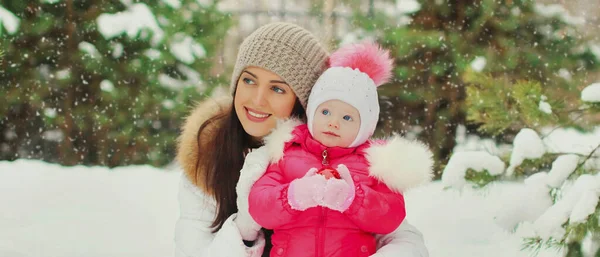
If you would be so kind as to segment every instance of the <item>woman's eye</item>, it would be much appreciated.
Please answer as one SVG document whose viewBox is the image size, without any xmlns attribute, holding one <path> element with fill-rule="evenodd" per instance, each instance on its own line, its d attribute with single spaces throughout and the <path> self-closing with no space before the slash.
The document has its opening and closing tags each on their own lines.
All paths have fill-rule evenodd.
<svg viewBox="0 0 600 257">
<path fill-rule="evenodd" d="M 342 117 L 344 118 L 343 119 L 347 121 L 352 121 L 352 117 L 348 115 L 346 115 Z"/>
<path fill-rule="evenodd" d="M 275 86 L 273 86 L 272 89 L 274 92 L 281 94 L 285 93 L 285 89 L 284 91 L 282 88 Z"/>
<path fill-rule="evenodd" d="M 323 109 L 325 110 L 322 110 L 322 114 L 325 115 L 329 115 L 329 111 L 327 109 Z"/>
<path fill-rule="evenodd" d="M 254 81 L 248 78 L 243 78 L 243 82 L 246 84 L 253 85 L 254 83 Z"/>
</svg>

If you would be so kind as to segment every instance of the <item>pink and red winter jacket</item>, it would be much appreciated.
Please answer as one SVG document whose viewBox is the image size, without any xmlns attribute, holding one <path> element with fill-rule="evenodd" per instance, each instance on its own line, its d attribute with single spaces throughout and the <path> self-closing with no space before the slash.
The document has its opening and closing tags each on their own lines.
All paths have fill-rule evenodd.
<svg viewBox="0 0 600 257">
<path fill-rule="evenodd" d="M 365 152 L 373 144 L 369 142 L 355 148 L 325 147 L 311 136 L 306 125 L 302 124 L 293 129 L 290 140 L 285 141 L 283 148 L 283 158 L 271 164 L 264 175 L 253 185 L 249 198 L 249 212 L 257 223 L 266 228 L 275 230 L 272 239 L 273 247 L 269 256 L 283 256 L 348 257 L 369 256 L 375 252 L 376 246 L 374 234 L 386 234 L 395 230 L 406 217 L 404 198 L 400 193 L 392 191 L 387 185 L 370 174 L 370 165 Z M 331 168 L 341 164 L 346 165 L 351 173 L 355 186 L 356 196 L 349 208 L 344 213 L 319 206 L 300 211 L 292 209 L 288 202 L 287 190 L 291 181 L 304 176 L 310 168 L 323 168 L 323 154 L 326 150 L 327 160 Z"/>
</svg>

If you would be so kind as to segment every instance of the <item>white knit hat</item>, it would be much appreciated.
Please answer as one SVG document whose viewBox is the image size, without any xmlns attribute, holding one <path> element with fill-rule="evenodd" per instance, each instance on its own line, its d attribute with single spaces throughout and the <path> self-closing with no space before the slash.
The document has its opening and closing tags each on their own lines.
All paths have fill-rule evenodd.
<svg viewBox="0 0 600 257">
<path fill-rule="evenodd" d="M 349 147 L 356 147 L 367 141 L 375 131 L 380 111 L 378 100 L 377 87 L 387 82 L 391 76 L 393 61 L 389 56 L 389 52 L 380 48 L 376 43 L 368 43 L 354 44 L 343 47 L 330 55 L 329 62 L 329 68 L 319 78 L 313 87 L 309 96 L 306 113 L 309 131 L 313 135 L 312 124 L 316 109 L 321 104 L 330 100 L 340 100 L 352 106 L 358 110 L 361 122 L 358 134 Z"/>
</svg>

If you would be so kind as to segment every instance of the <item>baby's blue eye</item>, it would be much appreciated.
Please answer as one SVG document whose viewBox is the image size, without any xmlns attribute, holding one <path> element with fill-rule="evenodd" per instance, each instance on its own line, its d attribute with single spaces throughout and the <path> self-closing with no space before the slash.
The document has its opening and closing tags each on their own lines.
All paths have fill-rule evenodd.
<svg viewBox="0 0 600 257">
<path fill-rule="evenodd" d="M 254 81 L 248 78 L 243 78 L 244 83 L 249 84 L 254 84 Z"/>
<path fill-rule="evenodd" d="M 350 115 L 347 115 L 343 116 L 343 119 L 347 121 L 352 121 L 352 117 L 348 116 Z"/>
<path fill-rule="evenodd" d="M 323 115 L 329 115 L 330 112 L 326 109 L 323 109 L 322 112 Z"/>
</svg>

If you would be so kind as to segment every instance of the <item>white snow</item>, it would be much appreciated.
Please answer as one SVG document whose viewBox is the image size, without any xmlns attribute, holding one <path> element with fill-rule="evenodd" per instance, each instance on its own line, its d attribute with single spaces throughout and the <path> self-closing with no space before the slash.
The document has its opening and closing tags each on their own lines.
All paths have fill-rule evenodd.
<svg viewBox="0 0 600 257">
<path fill-rule="evenodd" d="M 575 206 L 582 197 L 583 193 L 599 189 L 597 177 L 588 174 L 584 174 L 577 178 L 573 186 L 565 194 L 563 198 L 559 200 L 539 217 L 533 224 L 537 235 L 538 235 L 543 239 L 548 239 L 551 237 L 559 239 L 564 236 L 565 230 L 562 226 L 569 218 L 575 212 L 575 218 L 580 218 L 586 211 L 590 204 L 588 201 L 581 203 L 575 211 Z M 596 198 L 597 203 L 598 198 Z"/>
<path fill-rule="evenodd" d="M 179 71 L 186 76 L 186 80 L 180 80 L 172 77 L 166 74 L 159 74 L 158 78 L 159 82 L 163 87 L 168 88 L 175 91 L 178 91 L 185 87 L 192 86 L 197 87 L 201 91 L 205 89 L 204 85 L 201 80 L 200 74 L 194 70 L 184 65 L 177 65 L 178 72 Z"/>
<path fill-rule="evenodd" d="M 181 1 L 179 0 L 162 0 L 162 2 L 163 2 L 169 6 L 174 9 L 179 9 L 181 6 Z"/>
<path fill-rule="evenodd" d="M 170 45 L 170 50 L 171 54 L 180 61 L 186 64 L 192 64 L 196 58 L 202 58 L 206 57 L 206 51 L 203 46 L 193 40 L 190 36 L 179 33 L 174 36 L 174 41 Z"/>
<path fill-rule="evenodd" d="M 163 87 L 168 88 L 174 91 L 178 91 L 186 86 L 185 82 L 172 77 L 166 74 L 159 74 L 158 79 L 159 82 Z"/>
<path fill-rule="evenodd" d="M 152 30 L 153 34 L 151 41 L 153 45 L 157 45 L 164 37 L 164 33 L 157 23 L 156 19 L 148 6 L 142 3 L 138 3 L 132 5 L 125 11 L 114 14 L 109 14 L 105 13 L 100 15 L 97 19 L 98 30 L 106 39 L 110 39 L 125 33 L 131 38 L 144 37 L 144 29 Z"/>
<path fill-rule="evenodd" d="M 533 196 L 522 196 L 514 193 L 526 190 L 522 184 L 510 183 L 495 183 L 485 188 L 489 190 L 477 190 L 467 187 L 460 190 L 449 189 L 445 190 L 443 185 L 437 181 L 428 185 L 410 191 L 405 194 L 407 213 L 407 220 L 417 227 L 423 234 L 431 257 L 452 257 L 475 256 L 498 257 L 523 257 L 530 256 L 531 252 L 521 250 L 523 243 L 522 237 L 504 228 L 498 224 L 499 217 L 506 217 L 516 213 L 525 217 L 534 215 L 541 210 L 533 209 L 546 207 L 538 204 L 534 205 L 527 204 L 543 202 Z M 542 249 L 537 257 L 563 256 L 553 249 Z M 524 209 L 516 210 L 518 205 L 528 207 Z M 503 209 L 503 203 L 508 205 Z M 531 219 L 536 217 L 527 217 Z"/>
<path fill-rule="evenodd" d="M 581 99 L 582 101 L 591 102 L 600 102 L 600 82 L 596 83 L 594 83 L 588 86 L 582 90 L 581 95 Z"/>
<path fill-rule="evenodd" d="M 542 97 L 539 102 L 538 109 L 541 111 L 548 114 L 552 114 L 552 110 L 551 106 L 547 101 L 546 103 L 547 97 L 543 96 Z"/>
<path fill-rule="evenodd" d="M 473 70 L 477 72 L 480 72 L 485 68 L 486 64 L 486 58 L 484 57 L 478 56 L 472 61 L 470 65 Z"/>
<path fill-rule="evenodd" d="M 101 55 L 97 49 L 94 45 L 88 42 L 82 41 L 84 42 L 80 42 L 78 46 L 78 49 L 84 52 L 93 58 L 101 58 Z"/>
<path fill-rule="evenodd" d="M 169 109 L 169 110 L 174 108 L 175 104 L 176 103 L 172 100 L 168 99 L 162 101 L 162 106 L 167 109 Z"/>
<path fill-rule="evenodd" d="M 205 7 L 208 6 L 212 5 L 215 2 L 212 0 L 196 0 L 196 2 L 200 4 L 200 5 Z M 217 3 L 224 2 L 226 1 L 217 1 Z M 223 9 L 219 9 L 219 10 L 223 11 Z"/>
<path fill-rule="evenodd" d="M 499 157 L 491 155 L 487 152 L 480 151 L 476 152 L 458 152 L 453 154 L 450 159 L 442 174 L 442 182 L 444 186 L 459 188 L 465 185 L 466 181 L 464 177 L 468 169 L 472 169 L 476 171 L 480 171 L 487 170 L 489 174 L 494 175 L 502 174 L 505 168 L 505 165 Z"/>
<path fill-rule="evenodd" d="M 14 34 L 17 32 L 20 22 L 19 18 L 11 12 L 7 10 L 0 5 L 0 36 L 2 33 L 2 28 L 3 26 L 10 35 Z"/>
<path fill-rule="evenodd" d="M 45 108 L 44 111 L 44 115 L 50 118 L 52 118 L 56 117 L 57 112 L 55 108 Z"/>
<path fill-rule="evenodd" d="M 585 162 L 583 166 L 585 169 L 594 170 L 600 171 L 600 153 L 598 153 L 594 156 L 596 157 L 592 157 Z"/>
<path fill-rule="evenodd" d="M 513 7 L 511 10 L 511 14 L 515 16 L 519 16 L 522 12 L 520 8 L 518 7 Z"/>
<path fill-rule="evenodd" d="M 600 246 L 600 236 L 596 236 L 592 235 L 594 234 L 588 233 L 582 242 L 582 249 L 583 257 L 594 257 L 596 256 L 596 252 L 599 250 Z"/>
<path fill-rule="evenodd" d="M 99 256 L 157 257 L 172 256 L 174 227 L 178 214 L 177 188 L 181 174 L 179 170 L 158 169 L 147 166 L 133 166 L 111 169 L 100 167 L 65 167 L 32 160 L 18 160 L 14 162 L 0 161 L 0 200 L 3 210 L 0 220 L 0 256 L 55 256 L 70 257 L 83 256 L 94 257 Z M 466 188 L 462 190 L 445 190 L 441 183 L 435 182 L 406 193 L 407 219 L 423 233 L 431 257 L 461 256 L 512 257 L 527 257 L 531 253 L 521 250 L 523 242 L 521 236 L 504 228 L 498 221 L 506 221 L 512 214 L 518 214 L 519 219 L 533 220 L 543 205 L 545 195 L 520 195 L 530 189 L 521 183 L 495 183 L 482 190 Z M 538 257 L 558 257 L 562 254 L 551 249 L 542 249 Z M 527 207 L 518 212 L 520 206 Z"/>
<path fill-rule="evenodd" d="M 572 80 L 572 76 L 570 72 L 566 69 L 565 68 L 561 68 L 558 72 L 558 76 L 562 77 L 563 78 L 568 81 L 570 81 Z"/>
<path fill-rule="evenodd" d="M 148 58 L 152 60 L 156 60 L 160 58 L 161 54 L 162 53 L 158 50 L 154 49 L 146 49 L 148 50 L 144 51 L 144 55 L 148 57 Z"/>
<path fill-rule="evenodd" d="M 100 87 L 102 91 L 109 92 L 113 92 L 114 88 L 114 84 L 110 81 L 108 80 L 104 80 L 100 83 Z"/>
<path fill-rule="evenodd" d="M 0 256 L 172 256 L 173 235 L 174 225 L 178 215 L 177 188 L 180 172 L 169 172 L 146 166 L 127 167 L 112 169 L 101 167 L 63 167 L 38 161 L 19 160 L 14 162 L 0 162 L 0 202 L 3 210 L 0 218 Z"/>
<path fill-rule="evenodd" d="M 510 163 L 506 173 L 510 177 L 513 173 L 515 168 L 521 164 L 525 159 L 534 159 L 542 157 L 546 150 L 544 145 L 542 141 L 536 132 L 532 129 L 524 128 L 517 134 L 513 142 L 513 150 L 511 156 Z"/>
<path fill-rule="evenodd" d="M 510 153 L 512 149 L 512 145 L 502 144 L 498 145 L 493 139 L 485 138 L 480 138 L 479 136 L 471 134 L 467 134 L 467 128 L 463 125 L 458 125 L 455 140 L 456 138 L 456 145 L 453 150 L 453 153 L 459 152 L 470 151 L 484 151 L 496 156 L 503 156 Z"/>
<path fill-rule="evenodd" d="M 563 183 L 575 170 L 577 166 L 579 161 L 579 156 L 572 154 L 562 155 L 556 158 L 552 164 L 552 167 L 548 175 L 547 180 L 547 185 L 554 188 L 559 188 Z"/>
<path fill-rule="evenodd" d="M 590 51 L 595 55 L 597 60 L 600 61 L 600 44 L 590 44 Z"/>
<path fill-rule="evenodd" d="M 514 203 L 504 203 L 498 202 L 498 208 L 505 210 L 495 217 L 497 224 L 508 230 L 516 229 L 516 234 L 525 237 L 532 237 L 539 236 L 545 239 L 552 237 L 561 239 L 565 232 L 562 226 L 565 222 L 577 223 L 586 221 L 587 217 L 595 211 L 600 195 L 600 176 L 585 175 L 580 177 L 575 181 L 567 179 L 583 159 L 583 156 L 588 156 L 600 143 L 600 127 L 596 127 L 591 132 L 585 133 L 572 129 L 547 127 L 540 130 L 545 139 L 541 140 L 533 130 L 525 129 L 518 134 L 514 141 L 513 166 L 526 158 L 539 158 L 545 152 L 559 154 L 548 172 L 542 171 L 534 174 L 525 179 L 521 189 L 511 189 L 504 192 L 506 196 L 512 195 Z M 600 151 L 598 151 L 582 166 L 587 169 L 600 171 Z M 457 145 L 454 151 L 454 156 L 467 147 L 465 141 L 464 130 L 459 127 L 457 134 Z M 559 188 L 561 192 L 554 206 L 549 193 L 550 188 Z M 480 147 L 487 139 L 477 139 L 470 140 L 469 145 L 476 145 Z M 586 252 L 592 252 L 600 245 L 588 243 Z M 478 163 L 479 159 L 472 158 L 474 163 Z M 466 187 L 460 190 L 469 190 L 472 188 Z"/>
<path fill-rule="evenodd" d="M 69 68 L 65 68 L 65 69 L 57 71 L 56 73 L 56 77 L 59 79 L 66 79 L 70 77 L 71 76 L 71 72 Z"/>
<path fill-rule="evenodd" d="M 494 202 L 493 211 L 495 213 L 495 223 L 508 231 L 514 231 L 517 226 L 522 222 L 533 222 L 553 204 L 552 200 L 549 193 L 549 188 L 543 183 L 534 180 L 528 180 L 524 183 L 503 183 L 497 182 L 487 185 L 483 192 L 493 192 L 498 195 Z M 538 177 L 544 177 L 545 173 L 538 173 Z"/>
<path fill-rule="evenodd" d="M 361 41 L 374 41 L 375 37 L 368 32 L 362 29 L 358 28 L 350 31 L 341 35 L 340 36 L 341 40 L 339 46 L 343 46 L 355 43 Z"/>
<path fill-rule="evenodd" d="M 569 222 L 576 223 L 585 222 L 588 216 L 595 212 L 596 207 L 598 203 L 598 200 L 600 196 L 597 190 L 599 189 L 598 187 L 594 190 L 588 190 L 583 193 L 582 197 L 578 200 L 573 209 L 569 218 Z"/>
<path fill-rule="evenodd" d="M 57 142 L 61 142 L 64 138 L 64 133 L 59 129 L 54 129 L 56 130 L 52 130 L 44 131 L 42 134 L 42 138 L 45 140 Z"/>
<path fill-rule="evenodd" d="M 573 153 L 587 156 L 596 147 L 600 144 L 600 126 L 598 126 L 589 133 L 581 133 L 581 132 L 571 128 L 566 129 L 564 128 L 554 130 L 551 128 L 546 128 L 542 129 L 541 134 L 546 135 L 543 141 L 548 153 Z M 596 151 L 595 156 L 600 157 L 600 151 Z"/>
<path fill-rule="evenodd" d="M 574 17 L 565 9 L 563 5 L 559 4 L 549 4 L 535 3 L 534 10 L 539 14 L 546 17 L 558 17 L 564 22 L 568 24 L 575 25 L 581 25 L 585 24 L 585 19 L 582 17 Z"/>
<path fill-rule="evenodd" d="M 112 54 L 111 54 L 114 59 L 118 58 L 122 56 L 124 50 L 124 46 L 120 43 L 113 43 L 112 45 L 111 43 L 112 50 Z"/>
<path fill-rule="evenodd" d="M 421 9 L 421 5 L 418 1 L 414 0 L 396 0 L 396 7 L 397 11 L 403 14 L 407 14 L 414 13 L 420 10 Z"/>
</svg>

